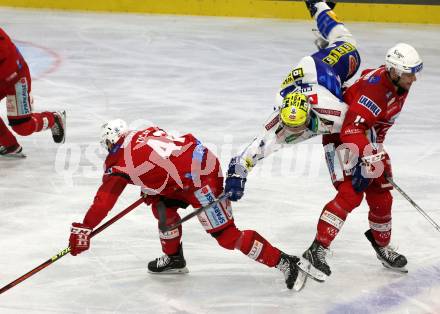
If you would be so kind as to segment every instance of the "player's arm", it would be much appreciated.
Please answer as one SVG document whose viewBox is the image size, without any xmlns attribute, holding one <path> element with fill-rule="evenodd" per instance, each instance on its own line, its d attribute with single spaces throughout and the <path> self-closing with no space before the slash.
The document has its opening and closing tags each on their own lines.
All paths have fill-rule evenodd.
<svg viewBox="0 0 440 314">
<path fill-rule="evenodd" d="M 277 142 L 276 137 L 276 131 L 280 123 L 279 111 L 277 108 L 266 122 L 260 136 L 254 138 L 250 144 L 244 149 L 242 153 L 232 158 L 230 161 L 227 173 L 225 185 L 225 193 L 231 193 L 230 199 L 234 201 L 238 200 L 243 196 L 246 179 L 249 172 L 256 166 L 258 162 L 283 146 L 283 145 Z"/>
<path fill-rule="evenodd" d="M 97 192 L 92 205 L 87 212 L 82 223 L 73 223 L 71 229 L 71 234 L 69 240 L 72 255 L 76 255 L 90 248 L 90 236 L 92 231 L 107 215 L 114 206 L 119 197 L 122 193 L 129 181 L 125 176 L 115 173 L 117 174 L 108 174 L 104 175 L 103 181 Z"/>
<path fill-rule="evenodd" d="M 371 178 L 364 176 L 366 167 L 371 170 L 371 166 L 382 160 L 384 155 L 383 151 L 378 152 L 372 144 L 375 143 L 374 132 L 368 132 L 375 124 L 385 107 L 384 101 L 381 96 L 381 91 L 379 88 L 376 93 L 365 90 L 359 92 L 351 99 L 350 106 L 348 110 L 341 130 L 340 137 L 341 141 L 349 147 L 355 165 L 352 171 L 352 184 L 354 189 L 358 192 L 364 191 L 372 181 Z"/>
</svg>

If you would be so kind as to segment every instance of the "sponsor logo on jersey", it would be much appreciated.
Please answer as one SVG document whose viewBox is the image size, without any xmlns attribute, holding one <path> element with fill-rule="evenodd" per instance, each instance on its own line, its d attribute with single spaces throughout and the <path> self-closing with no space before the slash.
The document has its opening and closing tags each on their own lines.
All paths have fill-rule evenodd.
<svg viewBox="0 0 440 314">
<path fill-rule="evenodd" d="M 318 108 L 314 108 L 315 111 L 321 114 L 337 116 L 341 116 L 341 111 L 332 109 Z"/>
<path fill-rule="evenodd" d="M 220 204 L 215 204 L 209 208 L 205 211 L 209 218 L 210 222 L 213 227 L 217 227 L 227 222 L 225 215 L 219 205 Z M 202 197 L 206 200 L 206 202 L 202 200 L 198 197 L 202 205 L 207 205 L 214 202 L 215 198 L 213 194 L 208 186 L 204 186 L 201 190 Z"/>
<path fill-rule="evenodd" d="M 310 92 L 314 89 L 310 86 L 306 87 L 302 87 L 300 90 L 301 93 L 305 93 Z"/>
<path fill-rule="evenodd" d="M 376 75 L 372 75 L 368 80 L 369 83 L 371 84 L 375 84 L 379 83 L 381 79 L 380 76 Z"/>
<path fill-rule="evenodd" d="M 279 121 L 279 115 L 277 115 L 277 116 L 273 118 L 270 122 L 265 125 L 265 129 L 268 130 L 272 129 Z"/>
<path fill-rule="evenodd" d="M 292 84 L 296 81 L 304 77 L 304 73 L 303 68 L 296 68 L 291 71 L 283 82 L 281 86 L 282 89 Z"/>
<path fill-rule="evenodd" d="M 340 59 L 340 58 L 349 53 L 355 51 L 356 49 L 353 45 L 347 42 L 346 42 L 331 50 L 327 56 L 322 59 L 323 62 L 332 66 L 334 66 Z"/>
<path fill-rule="evenodd" d="M 366 108 L 371 112 L 373 113 L 373 115 L 377 117 L 381 112 L 382 111 L 378 105 L 373 101 L 367 97 L 363 95 L 362 95 L 358 101 L 358 103 Z"/>
<path fill-rule="evenodd" d="M 18 115 L 26 115 L 31 113 L 31 110 L 28 97 L 28 87 L 27 83 L 26 78 L 22 78 L 16 85 L 16 91 L 18 110 Z"/>
</svg>

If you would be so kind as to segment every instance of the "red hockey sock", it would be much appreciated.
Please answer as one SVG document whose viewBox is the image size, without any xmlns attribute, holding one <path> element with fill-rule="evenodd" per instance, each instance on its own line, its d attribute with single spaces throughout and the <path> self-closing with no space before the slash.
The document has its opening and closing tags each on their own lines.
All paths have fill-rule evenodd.
<svg viewBox="0 0 440 314">
<path fill-rule="evenodd" d="M 18 134 L 22 136 L 26 136 L 30 135 L 35 132 L 39 132 L 51 128 L 54 124 L 54 117 L 53 113 L 49 112 L 44 112 L 42 113 L 32 113 L 29 119 L 21 123 L 12 126 L 12 129 Z"/>
<path fill-rule="evenodd" d="M 235 225 L 230 225 L 229 227 L 219 232 L 212 234 L 221 246 L 229 250 L 238 249 L 252 259 L 257 261 L 270 267 L 274 267 L 279 263 L 281 251 L 274 247 L 265 239 L 255 231 L 249 230 L 240 231 Z"/>
<path fill-rule="evenodd" d="M 8 128 L 2 119 L 0 117 L 0 145 L 3 146 L 7 147 L 11 146 L 18 145 L 18 143 L 15 137 L 12 133 Z"/>
<path fill-rule="evenodd" d="M 376 242 L 379 246 L 386 246 L 390 243 L 392 226 L 391 223 L 391 211 L 393 198 L 389 190 L 379 190 L 369 189 L 366 194 L 366 199 L 370 208 L 368 217 L 371 231 Z"/>
<path fill-rule="evenodd" d="M 279 263 L 281 253 L 280 250 L 273 246 L 264 238 L 255 231 L 251 230 L 245 230 L 241 232 L 241 236 L 238 242 L 240 245 L 239 249 L 250 258 L 255 260 L 270 267 L 274 267 Z"/>
<path fill-rule="evenodd" d="M 338 186 L 338 192 L 335 198 L 327 204 L 325 206 L 322 212 L 318 223 L 316 239 L 325 247 L 329 247 L 331 243 L 337 235 L 344 223 L 348 214 L 361 203 L 364 194 L 356 193 L 353 189 L 350 180 L 346 180 Z"/>
<path fill-rule="evenodd" d="M 172 230 L 165 232 L 159 231 L 159 236 L 163 252 L 168 255 L 173 255 L 178 253 L 180 245 L 182 234 L 182 225 Z M 176 207 L 167 207 L 165 210 L 165 216 L 166 218 L 165 225 L 168 226 L 180 220 L 180 216 L 177 212 L 178 208 Z M 158 208 L 158 202 L 154 202 L 152 205 L 152 211 L 155 217 L 158 221 L 159 226 L 159 218 L 160 216 Z"/>
</svg>

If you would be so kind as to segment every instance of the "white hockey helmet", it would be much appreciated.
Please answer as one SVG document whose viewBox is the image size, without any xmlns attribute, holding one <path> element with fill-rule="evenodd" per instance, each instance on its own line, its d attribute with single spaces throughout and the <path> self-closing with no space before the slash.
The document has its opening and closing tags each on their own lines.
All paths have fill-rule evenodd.
<svg viewBox="0 0 440 314">
<path fill-rule="evenodd" d="M 405 43 L 398 43 L 387 51 L 385 62 L 386 69 L 389 71 L 393 68 L 395 69 L 398 76 L 400 77 L 403 73 L 416 74 L 420 72 L 423 68 L 423 62 L 415 48 Z"/>
<path fill-rule="evenodd" d="M 116 120 L 111 120 L 101 126 L 101 142 L 102 146 L 106 148 L 108 150 L 110 150 L 114 144 L 118 142 L 118 141 L 125 133 L 128 129 L 127 124 L 124 120 L 120 119 L 114 119 Z"/>
</svg>

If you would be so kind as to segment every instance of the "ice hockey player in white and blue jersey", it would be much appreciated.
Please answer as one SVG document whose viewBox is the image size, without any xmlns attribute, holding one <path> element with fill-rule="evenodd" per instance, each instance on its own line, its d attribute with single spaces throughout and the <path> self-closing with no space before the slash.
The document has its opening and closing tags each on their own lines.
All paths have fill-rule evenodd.
<svg viewBox="0 0 440 314">
<path fill-rule="evenodd" d="M 351 33 L 337 17 L 325 1 L 307 0 L 306 4 L 312 16 L 316 20 L 319 36 L 316 42 L 319 50 L 315 53 L 302 58 L 284 80 L 277 96 L 277 105 L 274 111 L 265 124 L 262 134 L 253 140 L 249 146 L 239 155 L 231 159 L 226 180 L 225 192 L 231 194 L 230 199 L 235 202 L 242 197 L 248 172 L 255 166 L 257 162 L 284 145 L 298 143 L 317 135 L 339 133 L 348 106 L 342 101 L 342 85 L 356 73 L 359 68 L 361 60 L 356 46 L 356 42 Z"/>
</svg>

